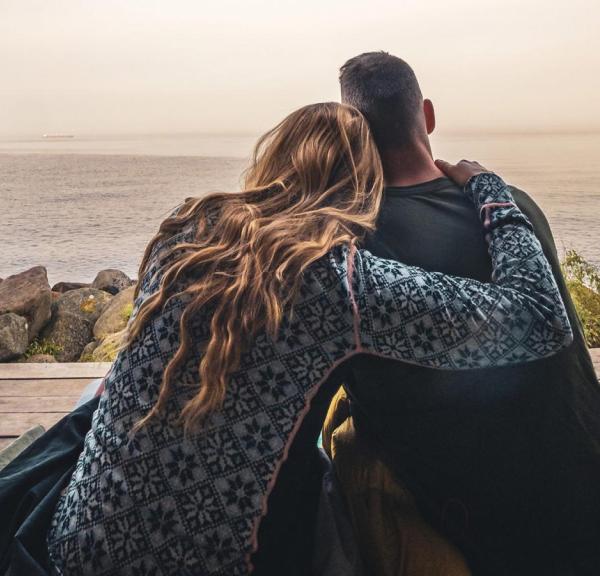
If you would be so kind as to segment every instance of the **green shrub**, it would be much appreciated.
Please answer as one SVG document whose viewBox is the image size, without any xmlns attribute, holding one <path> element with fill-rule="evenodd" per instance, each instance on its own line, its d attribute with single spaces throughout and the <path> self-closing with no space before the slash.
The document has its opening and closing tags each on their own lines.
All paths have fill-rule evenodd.
<svg viewBox="0 0 600 576">
<path fill-rule="evenodd" d="M 563 271 L 571 296 L 584 329 L 585 338 L 589 347 L 600 347 L 600 269 L 588 262 L 574 250 L 568 250 L 562 262 Z"/>
<path fill-rule="evenodd" d="M 63 350 L 62 346 L 58 345 L 51 341 L 34 339 L 29 345 L 23 355 L 26 359 L 34 355 L 42 354 L 46 354 L 50 355 L 54 357 Z"/>
</svg>

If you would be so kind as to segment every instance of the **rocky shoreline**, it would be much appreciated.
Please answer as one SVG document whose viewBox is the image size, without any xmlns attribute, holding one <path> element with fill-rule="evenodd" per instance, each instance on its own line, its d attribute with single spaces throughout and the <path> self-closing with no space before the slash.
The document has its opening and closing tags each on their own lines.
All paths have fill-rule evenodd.
<svg viewBox="0 0 600 576">
<path fill-rule="evenodd" d="M 60 362 L 111 361 L 114 357 L 119 333 L 125 328 L 132 311 L 136 281 L 130 278 L 120 270 L 108 269 L 99 272 L 91 284 L 60 282 L 51 287 L 48 282 L 46 269 L 42 266 L 38 266 L 0 280 L 0 362 Z"/>
<path fill-rule="evenodd" d="M 126 327 L 132 311 L 136 281 L 116 268 L 99 271 L 92 283 L 59 282 L 51 287 L 48 282 L 46 269 L 41 265 L 0 280 L 0 362 L 110 362 L 115 359 L 121 331 Z M 563 272 L 572 298 L 583 326 L 587 344 L 591 348 L 600 348 L 600 269 L 588 262 L 575 251 L 569 250 L 562 263 Z"/>
</svg>

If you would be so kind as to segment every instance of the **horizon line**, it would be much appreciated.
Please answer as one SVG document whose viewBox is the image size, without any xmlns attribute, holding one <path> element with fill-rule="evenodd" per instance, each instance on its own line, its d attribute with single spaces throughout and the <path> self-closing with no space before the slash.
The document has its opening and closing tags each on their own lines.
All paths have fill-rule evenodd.
<svg viewBox="0 0 600 576">
<path fill-rule="evenodd" d="M 81 138 L 168 137 L 241 137 L 248 138 L 261 136 L 266 131 L 203 131 L 199 130 L 183 131 L 178 130 L 170 131 L 129 131 L 93 132 L 61 131 L 60 134 L 68 134 L 76 139 Z M 517 135 L 521 136 L 536 135 L 593 135 L 600 134 L 600 128 L 583 129 L 579 128 L 532 128 L 510 129 L 482 128 L 451 129 L 436 129 L 430 137 L 447 136 L 496 136 Z M 0 140 L 5 142 L 38 139 L 46 141 L 43 135 L 59 133 L 52 131 L 41 131 L 37 133 L 0 133 Z"/>
</svg>

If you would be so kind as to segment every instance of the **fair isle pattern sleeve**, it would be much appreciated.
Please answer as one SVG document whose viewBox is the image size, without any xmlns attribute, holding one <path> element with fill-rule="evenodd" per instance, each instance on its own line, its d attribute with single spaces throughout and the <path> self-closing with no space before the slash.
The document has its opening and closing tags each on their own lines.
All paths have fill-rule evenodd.
<svg viewBox="0 0 600 576">
<path fill-rule="evenodd" d="M 464 192 L 472 198 L 484 225 L 493 267 L 493 285 L 431 272 L 372 256 L 369 252 L 360 250 L 355 255 L 353 284 L 359 317 L 357 342 L 362 351 L 433 368 L 446 369 L 469 369 L 504 365 L 535 360 L 551 355 L 572 342 L 572 332 L 557 285 L 547 260 L 527 218 L 514 203 L 508 188 L 498 176 L 492 173 L 484 173 L 469 179 Z"/>
</svg>

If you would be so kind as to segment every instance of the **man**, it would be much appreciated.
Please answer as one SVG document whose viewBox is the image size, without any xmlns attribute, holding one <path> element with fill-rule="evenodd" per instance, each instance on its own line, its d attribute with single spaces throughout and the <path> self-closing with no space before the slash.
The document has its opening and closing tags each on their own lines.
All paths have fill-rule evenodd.
<svg viewBox="0 0 600 576">
<path fill-rule="evenodd" d="M 369 518 L 367 493 L 374 481 L 383 491 L 382 467 L 392 474 L 396 492 L 388 490 L 388 504 L 376 512 L 388 523 L 395 497 L 400 511 L 416 503 L 414 514 L 409 512 L 401 537 L 404 542 L 426 542 L 430 551 L 420 555 L 429 558 L 446 545 L 439 533 L 460 548 L 473 574 L 494 576 L 600 574 L 600 391 L 577 316 L 565 285 L 550 228 L 541 210 L 526 193 L 514 188 L 513 197 L 532 222 L 557 279 L 575 332 L 574 344 L 554 357 L 517 367 L 455 372 L 432 370 L 367 356 L 361 357 L 345 387 L 349 400 L 350 424 L 355 430 L 337 452 L 333 446 L 334 463 L 347 492 L 359 537 L 377 532 L 376 522 Z M 479 220 L 461 190 L 440 170 L 448 165 L 434 162 L 428 137 L 436 126 L 433 103 L 423 98 L 414 72 L 404 61 L 381 51 L 359 55 L 342 66 L 340 76 L 342 101 L 360 109 L 368 119 L 381 155 L 387 184 L 378 230 L 366 245 L 374 254 L 437 271 L 490 282 L 490 263 Z M 396 559 L 396 574 L 434 574 L 430 566 L 410 561 L 410 548 Z M 438 573 L 469 573 L 455 553 L 444 548 L 441 557 L 451 559 L 452 568 Z M 325 445 L 331 449 L 331 430 L 344 421 L 344 415 L 334 409 L 325 430 Z M 389 546 L 390 531 L 380 530 L 380 535 L 387 543 L 379 548 L 380 556 Z M 363 445 L 378 460 L 365 464 Z"/>
</svg>

